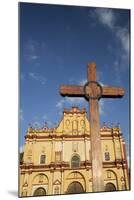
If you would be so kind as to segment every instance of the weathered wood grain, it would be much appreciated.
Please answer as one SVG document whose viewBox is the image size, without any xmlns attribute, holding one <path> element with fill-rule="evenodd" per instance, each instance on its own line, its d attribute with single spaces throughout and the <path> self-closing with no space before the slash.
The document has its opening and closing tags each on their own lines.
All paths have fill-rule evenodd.
<svg viewBox="0 0 134 200">
<path fill-rule="evenodd" d="M 62 85 L 60 88 L 60 94 L 63 96 L 71 96 L 69 97 L 78 96 L 76 97 L 81 96 L 82 96 L 83 98 L 84 94 L 83 86 L 73 85 Z"/>
<path fill-rule="evenodd" d="M 100 91 L 99 90 L 101 84 L 97 85 L 96 82 L 96 64 L 93 62 L 88 64 L 87 82 L 88 81 L 90 82 L 89 83 L 86 87 L 86 93 L 88 93 L 90 97 L 97 97 L 96 99 L 89 98 L 89 105 L 90 123 L 91 143 L 91 147 L 92 167 L 92 178 L 93 192 L 104 191 L 103 167 L 102 165 L 101 144 L 100 132 L 99 111 L 99 99 L 102 98 L 120 98 L 124 96 L 125 92 L 124 88 L 118 87 L 113 87 L 103 86 L 102 89 L 102 93 L 99 98 L 97 96 Z M 62 85 L 60 88 L 60 93 L 62 96 L 77 97 L 85 97 L 84 88 L 84 86 L 76 85 Z"/>
</svg>

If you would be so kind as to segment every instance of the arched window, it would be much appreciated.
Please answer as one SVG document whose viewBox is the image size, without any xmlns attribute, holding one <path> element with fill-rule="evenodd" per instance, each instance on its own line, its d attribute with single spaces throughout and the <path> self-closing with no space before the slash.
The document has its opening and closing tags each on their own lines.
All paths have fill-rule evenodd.
<svg viewBox="0 0 134 200">
<path fill-rule="evenodd" d="M 76 168 L 80 167 L 80 159 L 78 155 L 74 155 L 72 158 L 71 163 L 71 168 Z"/>
<path fill-rule="evenodd" d="M 59 187 L 57 185 L 54 190 L 54 194 L 59 194 Z"/>
<path fill-rule="evenodd" d="M 40 164 L 44 164 L 46 159 L 46 155 L 41 155 L 40 158 Z"/>
<path fill-rule="evenodd" d="M 105 152 L 105 160 L 108 161 L 110 160 L 110 156 L 109 152 Z"/>
</svg>

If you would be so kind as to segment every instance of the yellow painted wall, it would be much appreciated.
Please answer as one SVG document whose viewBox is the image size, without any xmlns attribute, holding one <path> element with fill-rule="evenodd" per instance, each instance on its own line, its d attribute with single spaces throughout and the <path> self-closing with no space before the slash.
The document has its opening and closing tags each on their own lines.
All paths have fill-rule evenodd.
<svg viewBox="0 0 134 200">
<path fill-rule="evenodd" d="M 37 188 L 41 187 L 45 189 L 47 195 L 55 194 L 56 188 L 59 188 L 59 194 L 63 194 L 66 193 L 69 185 L 70 184 L 75 181 L 81 183 L 85 192 L 92 192 L 92 178 L 91 159 L 90 155 L 91 151 L 90 136 L 90 126 L 87 118 L 86 113 L 74 107 L 70 110 L 64 112 L 63 117 L 59 124 L 54 129 L 50 129 L 47 127 L 42 128 L 44 129 L 37 130 L 30 128 L 28 129 L 27 136 L 25 143 L 24 152 L 23 162 L 20 166 L 20 196 L 32 196 Z M 104 179 L 104 186 L 108 183 L 113 183 L 117 190 L 129 189 L 128 178 L 128 172 L 126 166 L 126 161 L 124 165 L 118 160 L 125 159 L 125 156 L 123 150 L 123 138 L 120 134 L 120 127 L 109 128 L 104 126 L 100 128 L 101 136 L 101 144 L 103 161 Z M 78 155 L 80 158 L 81 164 L 79 168 L 73 169 L 71 167 L 71 160 L 73 155 Z M 55 160 L 55 152 L 61 152 L 61 161 L 57 163 Z M 40 164 L 40 155 L 46 155 L 45 164 Z M 105 152 L 109 152 L 110 160 L 106 161 L 105 158 Z M 89 164 L 84 164 L 86 160 Z M 107 176 L 109 170 L 110 177 Z M 53 163 L 61 165 L 53 165 Z"/>
</svg>

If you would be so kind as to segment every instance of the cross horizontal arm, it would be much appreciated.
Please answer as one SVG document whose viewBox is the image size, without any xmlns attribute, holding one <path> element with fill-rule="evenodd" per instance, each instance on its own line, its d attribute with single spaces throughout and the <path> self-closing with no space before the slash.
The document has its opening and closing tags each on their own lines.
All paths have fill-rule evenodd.
<svg viewBox="0 0 134 200">
<path fill-rule="evenodd" d="M 79 97 L 83 97 L 85 95 L 84 92 L 83 86 L 77 85 L 62 85 L 60 88 L 60 93 L 62 96 L 66 96 L 75 97 L 75 96 Z M 100 97 L 105 98 L 120 98 L 124 96 L 125 92 L 124 88 L 118 87 L 102 87 L 102 96 Z"/>
<path fill-rule="evenodd" d="M 84 96 L 83 86 L 75 85 L 62 85 L 60 88 L 60 93 L 62 96 L 66 96 L 75 97 L 75 96 L 80 97 Z"/>
<path fill-rule="evenodd" d="M 118 87 L 102 87 L 102 97 L 107 98 L 120 98 L 124 96 L 125 92 L 124 88 Z"/>
</svg>

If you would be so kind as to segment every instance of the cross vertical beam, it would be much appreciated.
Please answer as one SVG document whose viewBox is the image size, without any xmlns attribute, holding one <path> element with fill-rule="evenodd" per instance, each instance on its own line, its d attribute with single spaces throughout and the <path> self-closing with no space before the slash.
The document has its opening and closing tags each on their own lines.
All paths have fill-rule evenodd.
<svg viewBox="0 0 134 200">
<path fill-rule="evenodd" d="M 92 168 L 92 178 L 93 192 L 104 191 L 104 187 L 103 172 L 101 149 L 101 140 L 100 131 L 99 112 L 99 104 L 98 99 L 89 99 L 89 103 L 90 125 L 91 145 L 91 150 Z M 96 81 L 96 67 L 95 63 L 92 63 L 88 64 L 88 81 Z M 91 85 L 91 90 L 95 90 L 94 85 Z"/>
<path fill-rule="evenodd" d="M 118 87 L 112 87 L 106 86 L 102 87 L 97 81 L 96 83 L 96 65 L 93 61 L 92 63 L 88 64 L 88 79 L 87 84 L 86 82 L 84 86 L 78 85 L 62 85 L 60 88 L 60 93 L 62 96 L 77 97 L 83 97 L 87 99 L 88 100 L 90 109 L 89 108 L 90 123 L 91 143 L 91 149 L 92 169 L 92 184 L 93 192 L 105 191 L 104 190 L 103 167 L 101 145 L 100 125 L 99 118 L 99 99 L 102 98 L 121 98 L 124 96 L 125 92 L 124 88 Z"/>
</svg>

